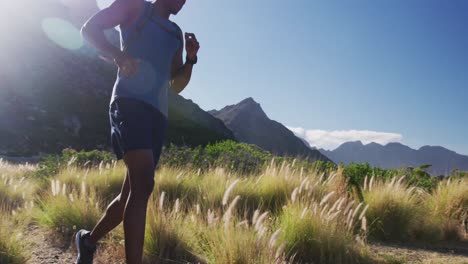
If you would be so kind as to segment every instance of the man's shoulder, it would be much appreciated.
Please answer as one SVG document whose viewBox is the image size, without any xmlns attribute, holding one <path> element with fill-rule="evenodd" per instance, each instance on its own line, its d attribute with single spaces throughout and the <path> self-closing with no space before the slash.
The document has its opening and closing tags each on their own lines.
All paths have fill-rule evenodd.
<svg viewBox="0 0 468 264">
<path fill-rule="evenodd" d="M 182 34 L 182 31 L 179 25 L 175 22 L 170 20 L 170 22 L 174 25 L 178 32 L 178 33 Z"/>
<path fill-rule="evenodd" d="M 125 26 L 132 23 L 136 20 L 138 15 L 144 7 L 145 1 L 146 0 L 115 0 L 112 5 L 119 10 L 125 14 L 128 20 L 122 25 Z"/>
<path fill-rule="evenodd" d="M 140 9 L 145 7 L 144 6 L 146 1 L 144 0 L 115 0 L 113 3 L 113 5 L 117 5 L 120 7 L 124 7 L 129 9 L 129 11 L 132 11 Z"/>
<path fill-rule="evenodd" d="M 182 30 L 177 23 L 176 23 L 172 21 L 170 21 L 174 26 L 176 28 L 177 32 L 178 35 L 181 40 L 183 39 L 183 34 Z"/>
</svg>

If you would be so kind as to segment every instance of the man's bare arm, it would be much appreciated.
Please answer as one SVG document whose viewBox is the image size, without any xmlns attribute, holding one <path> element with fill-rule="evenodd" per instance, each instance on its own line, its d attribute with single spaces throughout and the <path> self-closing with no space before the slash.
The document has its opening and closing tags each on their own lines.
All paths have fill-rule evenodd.
<svg viewBox="0 0 468 264">
<path fill-rule="evenodd" d="M 193 69 L 193 65 L 187 63 L 183 65 L 182 53 L 183 55 L 183 42 L 181 46 L 175 55 L 172 67 L 172 78 L 171 87 L 177 94 L 184 90 L 190 81 Z M 190 33 L 186 33 L 185 35 L 187 55 L 190 59 L 195 59 L 199 48 L 199 44 L 195 37 L 195 35 Z"/>
<path fill-rule="evenodd" d="M 171 86 L 172 90 L 178 94 L 183 91 L 190 81 L 193 68 L 194 67 L 190 64 L 183 64 L 173 75 L 172 84 Z"/>
<path fill-rule="evenodd" d="M 125 69 L 124 74 L 130 75 L 136 72 L 138 61 L 127 55 L 108 41 L 104 34 L 104 30 L 119 26 L 125 26 L 130 23 L 136 18 L 136 14 L 140 8 L 143 8 L 143 0 L 116 0 L 108 7 L 98 12 L 85 22 L 81 29 L 81 34 L 85 40 L 98 50 L 113 58 L 118 66 Z"/>
</svg>

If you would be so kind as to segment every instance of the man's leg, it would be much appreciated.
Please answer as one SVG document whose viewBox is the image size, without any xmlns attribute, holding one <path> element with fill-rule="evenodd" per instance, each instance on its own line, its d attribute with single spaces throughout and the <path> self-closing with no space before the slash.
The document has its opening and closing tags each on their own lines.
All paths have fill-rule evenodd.
<svg viewBox="0 0 468 264">
<path fill-rule="evenodd" d="M 127 168 L 125 180 L 124 180 L 120 194 L 109 204 L 105 213 L 91 232 L 88 238 L 89 242 L 94 244 L 98 241 L 122 222 L 125 205 L 127 201 L 130 191 L 129 172 Z"/>
<path fill-rule="evenodd" d="M 124 156 L 124 160 L 127 166 L 129 172 L 130 186 L 130 192 L 128 200 L 125 207 L 123 223 L 124 221 L 126 264 L 141 264 L 142 260 L 146 218 L 148 200 L 153 190 L 155 184 L 154 179 L 154 167 L 153 154 L 151 149 L 129 150 Z"/>
</svg>

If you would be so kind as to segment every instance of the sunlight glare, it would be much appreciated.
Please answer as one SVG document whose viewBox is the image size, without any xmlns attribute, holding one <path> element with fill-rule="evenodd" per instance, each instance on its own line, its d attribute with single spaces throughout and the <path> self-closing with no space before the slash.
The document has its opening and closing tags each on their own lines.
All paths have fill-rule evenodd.
<svg viewBox="0 0 468 264">
<path fill-rule="evenodd" d="M 101 10 L 110 6 L 114 0 L 97 0 L 97 4 L 99 8 L 100 10 L 101 8 Z"/>
<path fill-rule="evenodd" d="M 79 30 L 69 22 L 60 18 L 52 17 L 43 19 L 42 24 L 42 28 L 44 32 L 48 37 L 51 40 L 58 45 L 66 49 L 75 50 L 80 49 L 83 45 L 83 41 L 80 34 Z"/>
</svg>

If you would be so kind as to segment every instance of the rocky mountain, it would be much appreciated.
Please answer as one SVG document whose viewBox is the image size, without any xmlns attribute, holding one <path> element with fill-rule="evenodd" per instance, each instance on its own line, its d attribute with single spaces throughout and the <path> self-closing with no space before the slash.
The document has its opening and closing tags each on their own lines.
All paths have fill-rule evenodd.
<svg viewBox="0 0 468 264">
<path fill-rule="evenodd" d="M 218 111 L 214 110 L 208 111 L 209 113 L 223 121 L 226 126 L 231 130 L 239 141 L 256 145 L 275 154 L 280 155 L 308 157 L 311 160 L 329 160 L 326 156 L 322 155 L 319 151 L 310 149 L 302 140 L 295 136 L 292 132 L 279 122 L 269 119 L 259 104 L 250 97 L 236 104 L 227 106 Z"/>
<path fill-rule="evenodd" d="M 67 0 L 44 0 L 30 2 L 25 6 L 23 2 L 9 1 L 0 4 L 0 16 L 8 18 L 9 23 L 1 23 L 0 28 L 3 34 L 0 44 L 0 59 L 2 66 L 0 73 L 0 155 L 17 156 L 29 156 L 44 152 L 57 152 L 66 147 L 81 149 L 110 149 L 110 132 L 108 110 L 110 97 L 116 74 L 116 68 L 101 58 L 98 52 L 82 43 L 79 29 L 82 23 L 97 10 L 96 0 L 71 1 Z M 232 132 L 220 121 L 204 111 L 191 101 L 173 93 L 170 97 L 169 124 L 167 143 L 172 142 L 179 144 L 202 145 L 225 139 L 234 139 Z M 107 34 L 112 43 L 118 41 L 117 30 L 108 30 Z"/>
<path fill-rule="evenodd" d="M 193 146 L 200 145 L 204 145 L 210 142 L 214 142 L 228 139 L 237 140 L 231 130 L 228 129 L 222 121 L 212 116 L 201 108 L 191 100 L 182 97 L 173 93 L 169 93 L 170 106 L 169 109 L 169 122 L 168 135 L 170 135 L 170 142 L 179 145 L 188 145 Z"/>
<path fill-rule="evenodd" d="M 352 162 L 361 163 L 366 162 L 374 166 L 385 168 L 398 168 L 404 166 L 410 166 L 417 167 L 424 164 L 431 164 L 432 166 L 427 171 L 432 175 L 448 175 L 453 169 L 457 169 L 465 171 L 468 170 L 468 156 L 461 155 L 455 152 L 439 146 L 426 146 L 422 147 L 417 150 L 399 143 L 389 143 L 385 145 L 381 145 L 376 143 L 370 143 L 365 145 L 358 141 L 354 142 L 346 142 L 333 151 L 329 151 L 322 149 L 319 151 L 337 163 L 342 162 L 347 165 Z"/>
</svg>

